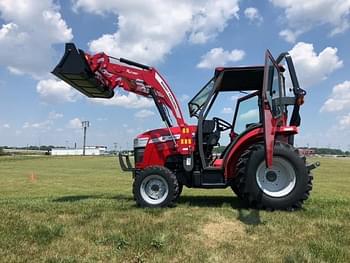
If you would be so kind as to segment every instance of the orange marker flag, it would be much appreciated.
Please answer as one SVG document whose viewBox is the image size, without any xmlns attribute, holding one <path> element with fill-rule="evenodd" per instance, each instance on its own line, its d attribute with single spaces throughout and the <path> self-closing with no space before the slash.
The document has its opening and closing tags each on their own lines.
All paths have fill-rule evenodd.
<svg viewBox="0 0 350 263">
<path fill-rule="evenodd" d="M 30 178 L 30 180 L 33 182 L 37 180 L 35 179 L 37 179 L 35 174 L 36 173 L 32 172 Z"/>
</svg>

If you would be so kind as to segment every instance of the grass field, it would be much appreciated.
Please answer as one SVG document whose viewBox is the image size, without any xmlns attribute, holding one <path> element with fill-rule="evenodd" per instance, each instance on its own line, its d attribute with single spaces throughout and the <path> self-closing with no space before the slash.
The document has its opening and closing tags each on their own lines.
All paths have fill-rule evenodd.
<svg viewBox="0 0 350 263">
<path fill-rule="evenodd" d="M 177 207 L 166 209 L 140 209 L 135 206 L 131 193 L 131 176 L 121 171 L 115 159 L 110 157 L 1 157 L 0 165 L 0 262 L 7 262 L 350 262 L 350 159 L 320 159 L 322 166 L 315 171 L 314 189 L 311 197 L 305 204 L 303 210 L 292 212 L 270 212 L 244 209 L 230 190 L 201 190 L 185 189 Z"/>
</svg>

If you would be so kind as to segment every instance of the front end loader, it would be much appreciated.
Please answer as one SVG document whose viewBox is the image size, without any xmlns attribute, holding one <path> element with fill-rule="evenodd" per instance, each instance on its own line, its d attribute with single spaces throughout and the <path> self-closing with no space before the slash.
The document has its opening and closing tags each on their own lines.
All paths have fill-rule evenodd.
<svg viewBox="0 0 350 263">
<path fill-rule="evenodd" d="M 192 188 L 223 188 L 230 187 L 241 200 L 251 207 L 272 210 L 276 209 L 289 210 L 300 208 L 309 195 L 312 188 L 312 179 L 311 170 L 319 164 L 309 165 L 294 147 L 294 137 L 298 132 L 301 120 L 299 111 L 306 93 L 299 85 L 292 60 L 288 53 L 283 53 L 275 60 L 268 50 L 265 54 L 265 65 L 248 67 L 220 67 L 215 69 L 214 75 L 188 104 L 190 116 L 197 118 L 197 125 L 189 125 L 185 122 L 178 101 L 166 81 L 155 68 L 122 58 L 117 59 L 102 53 L 91 55 L 77 49 L 74 44 L 68 43 L 63 57 L 52 73 L 88 97 L 110 99 L 114 94 L 113 89 L 119 88 L 153 100 L 165 127 L 139 134 L 134 140 L 134 164 L 127 155 L 119 154 L 119 161 L 122 169 L 133 174 L 133 194 L 137 204 L 142 207 L 165 207 L 173 205 L 178 199 L 184 186 Z M 231 120 L 225 120 L 219 117 L 208 118 L 219 94 L 239 91 L 243 95 L 238 98 L 234 115 Z M 224 135 L 229 142 L 220 155 L 215 154 L 214 150 Z"/>
</svg>

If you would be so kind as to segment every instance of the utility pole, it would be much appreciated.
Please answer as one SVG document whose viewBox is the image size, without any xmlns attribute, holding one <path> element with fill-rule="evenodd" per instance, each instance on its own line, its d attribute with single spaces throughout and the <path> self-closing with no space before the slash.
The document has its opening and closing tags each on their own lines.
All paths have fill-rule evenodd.
<svg viewBox="0 0 350 263">
<path fill-rule="evenodd" d="M 90 124 L 89 121 L 82 121 L 82 127 L 84 132 L 83 147 L 83 156 L 85 156 L 86 140 L 86 134 L 87 128 L 88 128 Z"/>
<path fill-rule="evenodd" d="M 117 156 L 117 149 L 118 143 L 115 142 L 114 145 L 115 153 Z"/>
</svg>

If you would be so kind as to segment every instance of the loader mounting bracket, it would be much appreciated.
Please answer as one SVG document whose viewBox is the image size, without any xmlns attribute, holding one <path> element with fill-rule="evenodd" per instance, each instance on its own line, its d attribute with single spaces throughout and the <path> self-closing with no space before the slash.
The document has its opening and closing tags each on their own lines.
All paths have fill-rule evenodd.
<svg viewBox="0 0 350 263">
<path fill-rule="evenodd" d="M 317 162 L 310 164 L 307 165 L 308 172 L 309 171 L 310 171 L 320 166 L 320 162 L 317 161 Z"/>
</svg>

